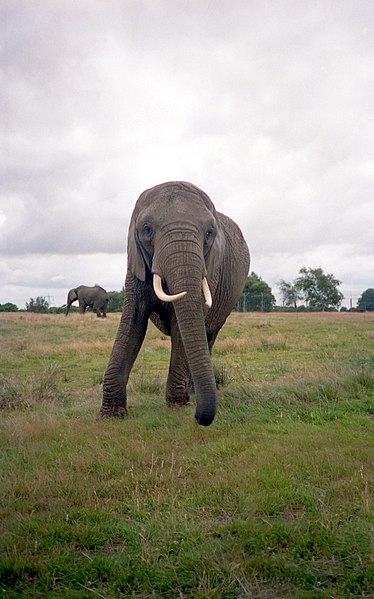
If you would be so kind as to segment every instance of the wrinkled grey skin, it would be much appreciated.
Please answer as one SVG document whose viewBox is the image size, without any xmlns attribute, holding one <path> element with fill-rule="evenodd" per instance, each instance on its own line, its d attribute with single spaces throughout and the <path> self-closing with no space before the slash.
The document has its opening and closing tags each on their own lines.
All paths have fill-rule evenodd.
<svg viewBox="0 0 374 599">
<path fill-rule="evenodd" d="M 71 304 L 77 300 L 79 303 L 79 312 L 83 315 L 88 307 L 91 307 L 98 317 L 106 317 L 107 310 L 109 301 L 109 297 L 105 289 L 99 286 L 95 286 L 91 287 L 82 285 L 73 289 L 68 292 L 66 308 L 65 309 L 65 315 L 68 315 Z"/>
<path fill-rule="evenodd" d="M 203 426 L 211 425 L 216 413 L 216 386 L 210 354 L 218 333 L 242 293 L 250 262 L 248 247 L 238 226 L 228 217 L 218 212 L 207 195 L 192 184 L 183 182 L 169 182 L 154 187 L 142 193 L 135 206 L 128 231 L 128 267 L 125 285 L 125 300 L 121 319 L 103 382 L 103 396 L 101 416 L 124 416 L 126 412 L 126 387 L 129 375 L 144 339 L 149 317 L 164 335 L 171 335 L 171 358 L 166 390 L 166 401 L 171 404 L 187 404 L 192 385 L 196 396 L 196 421 Z M 173 304 L 158 300 L 151 285 L 153 272 L 161 276 L 164 290 L 172 295 L 187 290 L 187 295 Z M 201 283 L 203 276 L 207 277 L 213 301 L 210 310 L 204 304 Z"/>
</svg>

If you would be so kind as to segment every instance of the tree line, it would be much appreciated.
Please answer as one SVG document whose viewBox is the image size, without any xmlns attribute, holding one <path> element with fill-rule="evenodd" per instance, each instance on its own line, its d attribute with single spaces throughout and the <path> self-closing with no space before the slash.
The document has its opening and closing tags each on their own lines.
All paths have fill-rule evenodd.
<svg viewBox="0 0 374 599">
<path fill-rule="evenodd" d="M 247 278 L 243 292 L 235 308 L 236 312 L 266 312 L 287 310 L 288 311 L 310 311 L 317 312 L 334 311 L 339 309 L 344 297 L 338 287 L 342 283 L 331 274 L 323 272 L 322 268 L 308 268 L 304 266 L 299 271 L 298 276 L 292 281 L 280 280 L 277 285 L 282 302 L 282 306 L 277 306 L 271 287 L 257 275 L 253 272 Z M 374 311 L 374 288 L 364 290 L 358 301 L 355 310 L 362 312 L 369 311 Z M 348 308 L 341 308 L 344 312 Z"/>
<path fill-rule="evenodd" d="M 282 302 L 282 306 L 277 306 L 275 297 L 270 286 L 259 276 L 253 272 L 247 277 L 242 295 L 233 310 L 239 312 L 247 312 L 258 311 L 262 312 L 281 311 L 334 311 L 339 309 L 344 296 L 338 288 L 341 282 L 331 274 L 325 274 L 321 268 L 310 268 L 302 267 L 294 281 L 286 281 L 282 279 L 277 284 Z M 31 298 L 25 305 L 25 311 L 39 313 L 64 313 L 64 307 L 51 307 L 43 295 L 36 298 Z M 354 310 L 359 311 L 374 311 L 374 288 L 368 288 L 361 295 Z M 124 287 L 119 291 L 109 291 L 108 294 L 110 299 L 108 312 L 121 312 L 124 300 Z M 18 311 L 18 307 L 10 302 L 0 305 L 0 312 L 13 312 Z M 78 311 L 78 307 L 71 306 L 71 311 Z M 340 310 L 347 310 L 345 307 Z"/>
<path fill-rule="evenodd" d="M 326 273 L 320 268 L 312 268 L 302 267 L 294 281 L 286 281 L 282 279 L 277 284 L 282 302 L 282 306 L 277 306 L 271 287 L 256 274 L 252 272 L 246 281 L 243 293 L 236 306 L 235 311 L 243 312 L 256 311 L 268 312 L 273 311 L 333 311 L 338 310 L 344 297 L 338 287 L 342 283 L 331 274 Z M 374 311 L 374 288 L 369 288 L 363 292 L 357 303 L 356 311 Z M 345 307 L 340 310 L 347 310 Z"/>
</svg>

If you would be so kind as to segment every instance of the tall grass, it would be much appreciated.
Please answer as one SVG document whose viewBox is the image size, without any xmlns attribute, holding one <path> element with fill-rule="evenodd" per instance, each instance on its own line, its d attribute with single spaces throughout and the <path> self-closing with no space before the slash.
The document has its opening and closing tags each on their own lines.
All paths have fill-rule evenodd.
<svg viewBox="0 0 374 599">
<path fill-rule="evenodd" d="M 219 410 L 213 426 L 200 428 L 193 420 L 194 407 L 167 408 L 164 398 L 170 342 L 151 325 L 129 383 L 129 415 L 125 421 L 97 420 L 101 397 L 101 382 L 119 318 L 112 314 L 104 321 L 88 314 L 81 316 L 7 314 L 1 317 L 0 380 L 1 530 L 0 587 L 5 597 L 164 597 L 194 598 L 373 597 L 373 538 L 374 318 L 367 314 L 233 314 L 221 332 L 212 354 L 219 393 Z"/>
</svg>

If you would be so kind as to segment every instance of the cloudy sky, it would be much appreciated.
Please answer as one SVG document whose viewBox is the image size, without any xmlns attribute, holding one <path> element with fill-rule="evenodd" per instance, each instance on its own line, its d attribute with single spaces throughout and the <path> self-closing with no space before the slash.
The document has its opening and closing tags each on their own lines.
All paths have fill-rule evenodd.
<svg viewBox="0 0 374 599">
<path fill-rule="evenodd" d="M 125 278 L 127 225 L 135 202 L 142 190 L 167 180 L 188 180 L 205 190 L 217 207 L 239 223 L 253 255 L 251 269 L 263 278 L 277 295 L 278 280 L 293 281 L 302 266 L 319 267 L 341 280 L 347 304 L 374 283 L 374 4 L 369 0 L 66 0 L 1 0 L 1 85 L 0 303 L 11 301 L 23 308 L 30 297 L 45 296 L 54 305 L 65 304 L 67 289 L 82 284 L 100 284 L 108 290 L 120 290 Z"/>
</svg>

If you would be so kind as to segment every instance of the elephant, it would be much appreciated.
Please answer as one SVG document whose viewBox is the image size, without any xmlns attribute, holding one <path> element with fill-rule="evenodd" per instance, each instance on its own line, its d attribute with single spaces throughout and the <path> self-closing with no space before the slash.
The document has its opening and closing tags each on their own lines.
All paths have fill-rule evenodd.
<svg viewBox="0 0 374 599">
<path fill-rule="evenodd" d="M 127 401 L 126 388 L 130 372 L 143 342 L 149 318 L 162 333 L 171 337 L 171 356 L 166 388 L 166 401 L 168 405 L 189 404 L 189 392 L 194 391 L 196 400 L 195 418 L 200 425 L 209 426 L 213 421 L 216 413 L 217 389 L 211 359 L 212 347 L 221 328 L 241 295 L 250 266 L 249 250 L 239 227 L 227 216 L 216 211 L 213 203 L 206 193 L 191 183 L 180 181 L 172 181 L 158 185 L 143 192 L 137 201 L 129 224 L 127 247 L 127 269 L 123 310 L 107 367 L 103 379 L 103 394 L 100 414 L 102 418 L 113 416 L 124 417 L 127 413 Z"/>
<path fill-rule="evenodd" d="M 88 307 L 91 307 L 98 317 L 103 317 L 105 319 L 109 301 L 109 296 L 105 289 L 104 289 L 98 285 L 93 286 L 93 287 L 81 285 L 76 288 L 71 289 L 68 293 L 65 311 L 65 316 L 67 316 L 71 305 L 74 301 L 78 300 L 79 304 L 79 312 L 83 315 Z"/>
</svg>

